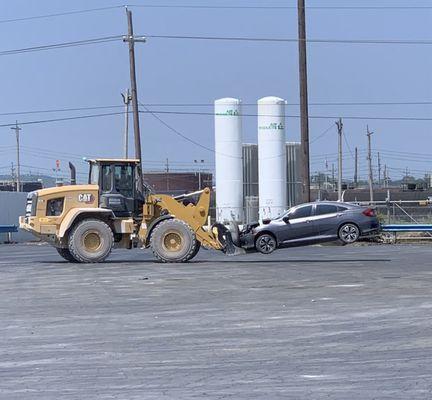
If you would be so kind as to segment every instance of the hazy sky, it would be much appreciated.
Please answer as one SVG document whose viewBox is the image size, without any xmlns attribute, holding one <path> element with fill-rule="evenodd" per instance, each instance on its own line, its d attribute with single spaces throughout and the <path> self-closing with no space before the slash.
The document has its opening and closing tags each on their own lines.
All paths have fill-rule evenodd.
<svg viewBox="0 0 432 400">
<path fill-rule="evenodd" d="M 122 40 L 103 44 L 2 56 L 1 51 L 55 43 L 124 34 L 126 30 L 126 15 L 121 8 L 89 13 L 5 23 L 8 19 L 124 4 L 118 1 L 85 1 L 18 0 L 11 2 L 2 1 L 0 24 L 1 45 L 0 52 L 1 91 L 0 113 L 82 107 L 121 105 L 120 93 L 129 85 L 128 51 Z M 137 58 L 139 97 L 143 103 L 157 104 L 178 103 L 208 104 L 221 97 L 238 97 L 246 104 L 255 104 L 258 98 L 271 95 L 283 97 L 290 103 L 298 103 L 298 70 L 297 43 L 266 43 L 149 39 L 146 44 L 137 44 Z M 310 102 L 431 102 L 432 45 L 309 43 L 308 48 Z M 297 38 L 297 10 L 140 8 L 133 7 L 135 33 L 142 35 L 187 35 Z M 66 160 L 74 160 L 81 172 L 87 168 L 78 158 L 86 155 L 122 156 L 123 115 L 21 126 L 23 171 L 45 171 L 55 166 L 55 159 L 59 158 L 66 174 Z M 336 10 L 307 10 L 308 38 L 313 39 L 379 39 L 404 40 L 431 39 L 432 9 Z M 344 122 L 347 141 L 352 151 L 358 145 L 360 153 L 361 176 L 366 177 L 366 124 L 375 132 L 373 147 L 382 150 L 382 163 L 389 164 L 392 178 L 399 178 L 405 166 L 416 175 L 432 168 L 428 158 L 413 153 L 430 154 L 430 121 L 346 120 Z M 143 154 L 147 168 L 160 169 L 168 157 L 171 168 L 187 168 L 194 159 L 205 159 L 207 168 L 213 168 L 213 154 L 180 138 L 150 115 L 141 115 Z M 311 141 L 335 123 L 334 116 L 396 117 L 431 117 L 432 105 L 410 105 L 326 106 L 310 106 L 310 116 L 331 116 L 323 119 L 311 119 Z M 213 117 L 204 115 L 175 115 L 159 114 L 160 118 L 183 134 L 208 147 L 214 147 Z M 327 134 L 312 143 L 312 172 L 325 169 L 325 153 L 330 167 L 336 159 L 337 143 L 336 129 L 332 128 Z M 282 5 L 296 6 L 296 1 L 202 0 L 148 0 L 133 4 Z M 114 108 L 110 109 L 19 115 L 0 115 L 0 124 L 40 120 L 90 114 L 122 111 Z M 338 1 L 308 0 L 308 6 L 431 5 L 428 1 L 352 0 Z M 3 126 L 0 147 L 0 173 L 8 172 L 11 161 L 15 161 L 13 131 Z M 256 117 L 244 117 L 244 142 L 256 142 Z M 169 107 L 157 105 L 150 109 L 161 110 L 212 112 L 209 106 Z M 287 140 L 299 140 L 299 119 L 289 118 L 287 122 Z M 345 144 L 346 164 L 344 175 L 352 177 L 353 160 Z M 298 106 L 288 106 L 286 115 L 299 115 Z M 256 114 L 256 107 L 245 105 L 243 113 Z"/>
</svg>

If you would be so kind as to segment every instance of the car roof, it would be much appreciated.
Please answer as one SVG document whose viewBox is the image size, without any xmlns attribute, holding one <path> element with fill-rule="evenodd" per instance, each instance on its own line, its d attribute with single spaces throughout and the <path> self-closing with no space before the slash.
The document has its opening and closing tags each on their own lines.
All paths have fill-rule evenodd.
<svg viewBox="0 0 432 400">
<path fill-rule="evenodd" d="M 293 208 L 310 205 L 330 205 L 341 206 L 349 208 L 355 208 L 362 207 L 356 204 L 342 202 L 334 201 L 314 201 L 316 202 L 305 203 L 294 206 Z"/>
</svg>

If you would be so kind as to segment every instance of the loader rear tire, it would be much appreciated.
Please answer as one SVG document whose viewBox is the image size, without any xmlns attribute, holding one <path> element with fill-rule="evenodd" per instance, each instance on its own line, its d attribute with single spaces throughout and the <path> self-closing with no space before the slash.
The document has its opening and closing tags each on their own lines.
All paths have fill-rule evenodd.
<svg viewBox="0 0 432 400">
<path fill-rule="evenodd" d="M 76 263 L 77 261 L 72 255 L 69 250 L 68 248 L 56 248 L 57 251 L 60 256 L 64 259 L 69 262 Z"/>
<path fill-rule="evenodd" d="M 156 226 L 152 232 L 150 239 L 150 245 L 154 255 L 159 260 L 165 263 L 180 263 L 187 262 L 197 254 L 197 250 L 198 243 L 195 234 L 187 223 L 181 220 L 175 219 L 169 219 L 161 222 Z"/>
<path fill-rule="evenodd" d="M 189 257 L 187 261 L 189 261 L 196 257 L 196 256 L 198 253 L 201 247 L 201 243 L 198 241 L 197 241 L 195 250 L 193 254 L 192 253 L 190 257 Z"/>
<path fill-rule="evenodd" d="M 103 221 L 96 219 L 84 219 L 74 226 L 69 237 L 68 245 L 69 251 L 76 260 L 81 263 L 97 263 L 102 262 L 110 255 L 114 241 L 113 233 L 110 227 Z"/>
</svg>

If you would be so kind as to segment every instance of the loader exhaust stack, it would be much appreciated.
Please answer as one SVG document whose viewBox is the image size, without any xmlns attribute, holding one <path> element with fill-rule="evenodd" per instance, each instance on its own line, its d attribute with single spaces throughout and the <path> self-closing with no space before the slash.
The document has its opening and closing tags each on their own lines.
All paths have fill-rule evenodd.
<svg viewBox="0 0 432 400">
<path fill-rule="evenodd" d="M 76 185 L 76 169 L 74 165 L 70 162 L 69 161 L 69 166 L 71 174 L 70 184 L 72 185 Z"/>
</svg>

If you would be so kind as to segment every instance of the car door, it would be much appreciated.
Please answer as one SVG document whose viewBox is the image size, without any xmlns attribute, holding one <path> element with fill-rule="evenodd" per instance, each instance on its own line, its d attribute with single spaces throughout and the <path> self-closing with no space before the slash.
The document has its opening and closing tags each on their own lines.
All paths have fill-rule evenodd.
<svg viewBox="0 0 432 400">
<path fill-rule="evenodd" d="M 281 242 L 284 243 L 303 241 L 307 240 L 312 237 L 317 236 L 318 232 L 316 229 L 312 216 L 313 214 L 313 205 L 309 204 L 294 208 L 293 210 L 289 212 L 285 221 L 285 225 L 283 231 L 281 234 Z"/>
<path fill-rule="evenodd" d="M 327 237 L 332 236 L 336 236 L 338 231 L 339 223 L 343 214 L 342 208 L 337 205 L 331 204 L 317 204 L 315 209 L 315 213 L 313 219 L 318 231 L 320 236 Z"/>
</svg>

